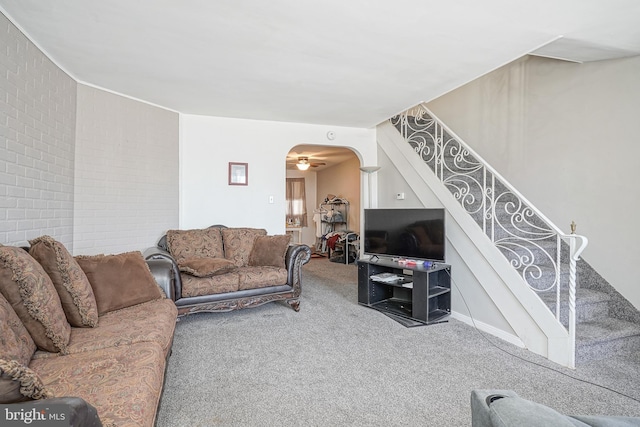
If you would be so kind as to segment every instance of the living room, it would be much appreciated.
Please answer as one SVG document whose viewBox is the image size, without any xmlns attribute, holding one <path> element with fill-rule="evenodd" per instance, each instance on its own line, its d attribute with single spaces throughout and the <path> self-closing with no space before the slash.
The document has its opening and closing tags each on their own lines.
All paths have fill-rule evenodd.
<svg viewBox="0 0 640 427">
<path fill-rule="evenodd" d="M 7 87 L 9 100 L 35 106 L 20 117 L 8 115 L 10 150 L 6 168 L 13 191 L 30 202 L 8 206 L 6 226 L 0 231 L 3 241 L 17 243 L 44 232 L 56 235 L 76 253 L 114 252 L 140 248 L 152 243 L 169 227 L 204 227 L 211 221 L 263 226 L 273 232 L 283 232 L 285 158 L 290 149 L 301 143 L 346 147 L 356 152 L 362 166 L 381 165 L 375 129 L 191 115 L 156 106 L 113 93 L 72 78 L 7 20 L 3 25 L 16 45 L 10 52 L 13 73 Z M 634 83 L 635 57 L 618 60 L 584 63 L 578 76 L 579 63 L 539 60 L 536 69 L 521 62 L 436 100 L 429 105 L 467 141 L 477 145 L 476 149 L 540 209 L 564 229 L 575 219 L 579 233 L 589 236 L 592 243 L 584 255 L 626 298 L 639 307 L 640 297 L 631 281 L 633 260 L 639 255 L 625 226 L 633 221 L 629 215 L 636 210 L 633 187 L 635 167 L 622 163 L 612 178 L 598 162 L 602 157 L 600 141 L 611 135 L 621 149 L 607 151 L 609 157 L 616 152 L 635 153 L 632 115 L 635 110 Z M 477 108 L 481 91 L 494 89 L 508 102 L 507 92 L 499 92 L 499 84 L 510 73 L 552 73 L 555 78 L 539 88 L 542 103 L 518 114 L 530 125 L 527 129 L 513 121 L 489 133 L 478 130 L 479 122 L 487 119 L 500 124 L 509 107 Z M 374 177 L 373 186 L 383 185 L 374 195 L 382 206 L 409 206 L 412 201 L 399 202 L 394 198 L 397 192 L 413 193 L 394 168 L 383 167 Z M 228 185 L 228 162 L 248 162 L 250 185 L 245 187 Z M 29 150 L 23 166 L 17 156 L 27 152 L 25 141 L 33 147 L 44 132 L 60 146 L 45 156 Z M 571 124 L 588 117 L 593 126 L 574 126 L 568 130 L 558 111 L 530 119 L 552 105 L 577 113 L 568 120 Z M 547 125 L 529 139 L 548 144 L 541 149 L 526 148 L 522 137 L 519 144 L 507 143 L 521 134 L 538 130 L 540 121 Z M 34 93 L 33 81 L 42 81 L 42 72 L 48 76 L 47 84 L 56 88 L 53 92 L 43 87 L 44 94 Z M 46 169 L 46 178 L 56 184 L 39 183 L 30 177 Z M 30 116 L 50 117 L 36 129 Z M 56 215 L 41 215 L 38 208 L 55 207 Z M 33 172 L 27 173 L 31 155 L 38 158 Z M 581 191 L 585 181 L 600 197 Z M 20 61 L 36 61 L 40 68 L 20 66 Z M 586 109 L 584 97 L 591 99 L 598 109 Z M 613 118 L 598 126 L 594 125 L 602 115 Z M 360 185 L 365 199 L 367 182 L 362 175 Z M 616 161 L 629 162 L 633 155 L 618 156 Z M 464 106 L 466 114 L 451 114 Z M 334 140 L 327 140 L 328 131 L 336 135 Z M 29 92 L 17 88 L 31 84 Z M 625 207 L 611 211 L 609 205 Z M 232 200 L 236 209 L 225 207 Z M 554 180 L 562 176 L 561 186 Z M 18 101 L 17 94 L 28 98 Z M 599 213 L 588 216 L 582 211 Z"/>
<path fill-rule="evenodd" d="M 291 149 L 300 144 L 348 147 L 358 156 L 360 165 L 381 165 L 374 178 L 375 204 L 381 207 L 409 207 L 417 202 L 411 187 L 378 147 L 375 123 L 365 126 L 290 122 L 193 114 L 132 98 L 96 84 L 67 70 L 53 54 L 47 56 L 13 21 L 2 14 L 0 24 L 8 54 L 1 66 L 8 76 L 1 81 L 7 90 L 6 117 L 7 140 L 1 161 L 5 216 L 0 229 L 0 244 L 24 245 L 28 240 L 44 234 L 53 235 L 75 254 L 115 253 L 140 250 L 153 245 L 167 229 L 208 227 L 211 223 L 264 228 L 271 234 L 285 233 L 284 160 Z M 637 234 L 630 226 L 639 203 L 635 190 L 638 123 L 633 117 L 638 110 L 638 57 L 580 64 L 553 62 L 549 59 L 512 57 L 511 65 L 429 102 L 433 111 L 486 158 L 557 223 L 566 228 L 573 219 L 578 223 L 578 232 L 587 235 L 592 243 L 584 257 L 637 307 L 640 300 L 633 273 Z M 248 186 L 228 186 L 228 162 L 248 163 Z M 533 93 L 520 111 L 511 104 L 518 90 Z M 497 90 L 508 77 L 519 84 L 510 93 Z M 366 200 L 367 176 L 360 174 L 361 200 Z M 513 118 L 490 133 L 480 126 L 486 122 L 504 123 Z M 403 203 L 394 196 L 401 191 L 408 195 Z"/>
</svg>

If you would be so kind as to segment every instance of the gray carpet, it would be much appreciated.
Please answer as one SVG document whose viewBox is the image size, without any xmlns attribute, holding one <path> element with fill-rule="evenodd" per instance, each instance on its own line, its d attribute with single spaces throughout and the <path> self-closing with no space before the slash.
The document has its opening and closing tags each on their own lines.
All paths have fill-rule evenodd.
<svg viewBox="0 0 640 427">
<path fill-rule="evenodd" d="M 455 320 L 435 325 L 407 328 L 379 312 L 357 304 L 357 267 L 314 258 L 305 266 L 300 312 L 296 313 L 285 303 L 272 303 L 256 308 L 227 313 L 203 313 L 182 318 L 178 323 L 157 423 L 158 427 L 175 426 L 471 426 L 470 393 L 472 389 L 511 389 L 520 395 L 568 414 L 590 414 L 640 416 L 640 403 L 609 390 L 567 377 L 571 375 L 612 388 L 640 400 L 639 354 L 621 354 L 579 366 L 575 371 L 557 366 L 540 357 L 490 336 L 483 335 L 470 326 Z M 494 346 L 491 342 L 505 350 L 561 372 L 557 372 L 519 359 Z"/>
</svg>

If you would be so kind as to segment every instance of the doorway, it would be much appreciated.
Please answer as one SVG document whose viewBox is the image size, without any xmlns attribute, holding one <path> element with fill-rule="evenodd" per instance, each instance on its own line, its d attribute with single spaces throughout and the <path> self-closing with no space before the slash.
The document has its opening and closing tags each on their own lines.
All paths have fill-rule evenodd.
<svg viewBox="0 0 640 427">
<path fill-rule="evenodd" d="M 335 198 L 346 200 L 348 204 L 345 220 L 344 229 L 358 233 L 360 232 L 361 207 L 361 191 L 360 160 L 352 149 L 344 147 L 313 145 L 297 145 L 290 150 L 286 159 L 286 178 L 291 179 L 304 179 L 307 227 L 301 227 L 300 234 L 300 242 L 309 245 L 316 253 L 320 248 L 318 244 L 326 230 L 313 217 L 320 209 L 322 204 L 328 199 Z M 309 165 L 300 169 L 297 165 L 301 163 Z M 297 241 L 298 237 L 294 231 L 293 241 Z M 283 219 L 287 221 L 286 212 Z"/>
</svg>

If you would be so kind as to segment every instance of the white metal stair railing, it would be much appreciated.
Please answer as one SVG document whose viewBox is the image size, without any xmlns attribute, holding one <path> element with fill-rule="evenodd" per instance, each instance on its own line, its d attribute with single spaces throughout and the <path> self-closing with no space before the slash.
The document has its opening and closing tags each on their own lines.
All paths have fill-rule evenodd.
<svg viewBox="0 0 640 427">
<path fill-rule="evenodd" d="M 555 292 L 555 307 L 551 309 L 559 323 L 563 294 L 568 300 L 568 325 L 562 325 L 568 330 L 571 365 L 575 363 L 576 309 L 576 262 L 588 243 L 587 237 L 575 234 L 575 224 L 571 224 L 571 234 L 564 233 L 538 210 L 485 161 L 432 114 L 425 106 L 421 104 L 389 120 L 399 130 L 403 137 L 477 223 L 518 272 L 526 284 L 538 294 Z"/>
</svg>

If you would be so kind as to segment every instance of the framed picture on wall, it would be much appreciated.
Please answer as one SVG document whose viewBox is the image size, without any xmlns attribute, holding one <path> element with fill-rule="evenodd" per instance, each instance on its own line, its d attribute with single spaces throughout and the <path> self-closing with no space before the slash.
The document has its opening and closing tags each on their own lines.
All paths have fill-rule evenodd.
<svg viewBox="0 0 640 427">
<path fill-rule="evenodd" d="M 229 169 L 228 180 L 229 185 L 248 185 L 248 163 L 239 163 L 229 162 Z"/>
</svg>

